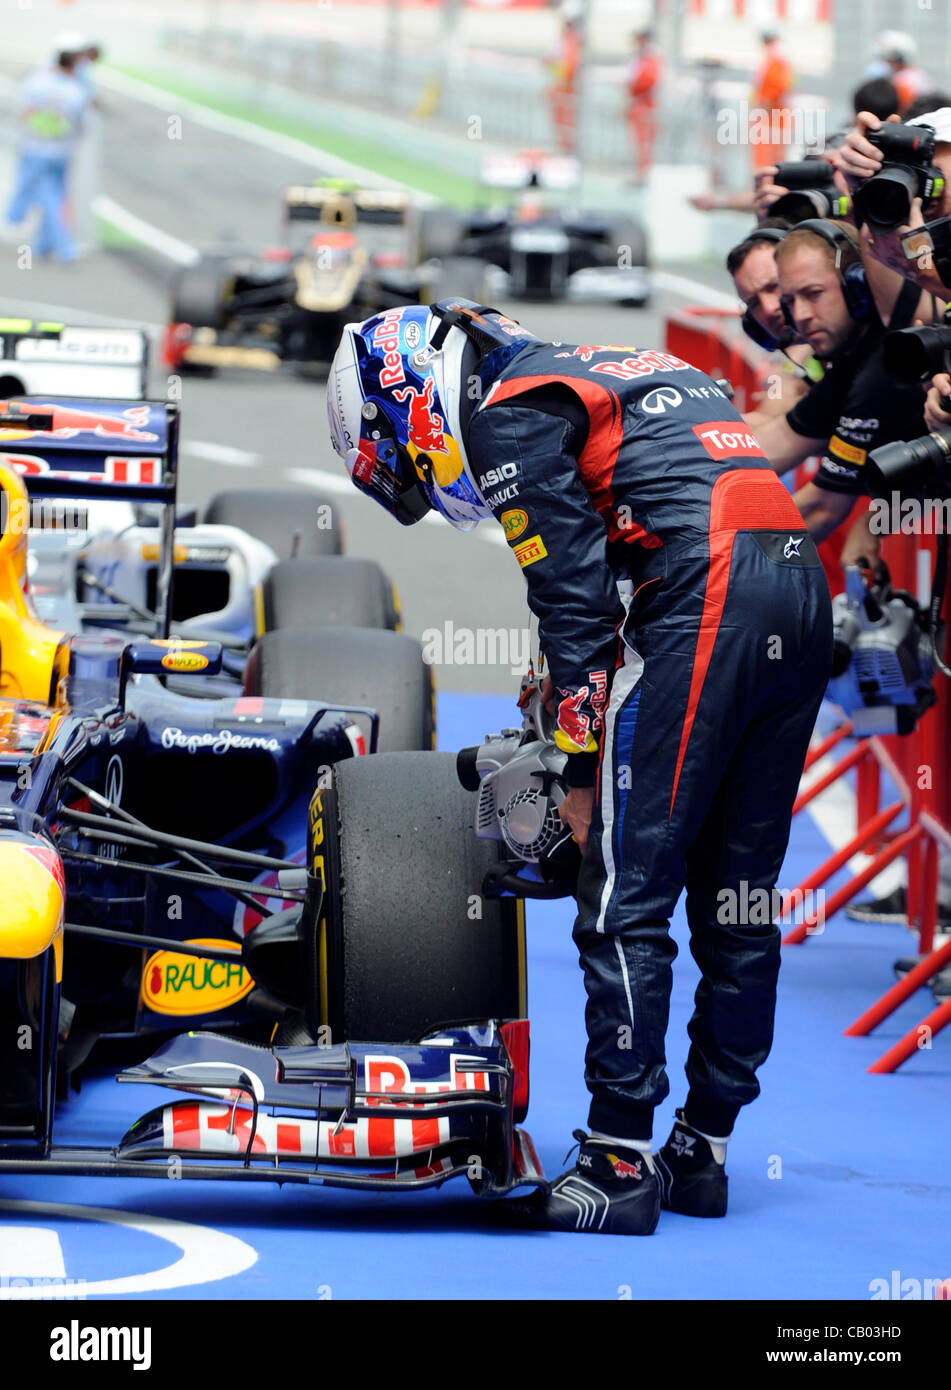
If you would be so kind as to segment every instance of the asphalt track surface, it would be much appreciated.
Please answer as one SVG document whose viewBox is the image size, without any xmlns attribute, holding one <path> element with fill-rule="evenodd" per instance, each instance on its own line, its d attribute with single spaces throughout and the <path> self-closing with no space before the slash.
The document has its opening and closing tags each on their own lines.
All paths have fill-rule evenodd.
<svg viewBox="0 0 951 1390">
<path fill-rule="evenodd" d="M 84 1280 L 79 1296 L 145 1298 L 457 1298 L 869 1299 L 873 1279 L 951 1277 L 948 1240 L 951 1057 L 945 1037 L 911 1060 L 897 1077 L 869 1077 L 864 1068 L 931 1009 L 930 995 L 921 992 L 869 1040 L 843 1039 L 842 1029 L 888 986 L 890 961 L 911 948 L 902 928 L 861 928 L 839 917 L 821 937 L 786 953 L 775 1050 L 763 1073 L 764 1095 L 742 1118 L 730 1155 L 731 1213 L 726 1221 L 705 1223 L 666 1214 L 653 1241 L 506 1234 L 489 1225 L 463 1182 L 433 1193 L 371 1195 L 185 1184 L 20 1178 L 5 1181 L 0 1196 L 0 1300 L 17 1294 L 7 1281 L 22 1277 Z M 112 97 L 105 128 L 104 192 L 137 215 L 197 247 L 231 234 L 253 242 L 273 237 L 281 188 L 310 170 L 239 141 L 188 126 L 181 142 L 168 142 L 161 112 Z M 221 488 L 329 476 L 343 478 L 327 440 L 323 387 L 284 376 L 235 375 L 185 383 L 181 496 L 200 505 Z M 353 491 L 334 491 L 351 553 L 380 559 L 401 588 L 408 631 L 455 625 L 522 628 L 527 620 L 520 573 L 494 542 L 431 525 L 406 533 Z M 582 1077 L 583 991 L 570 936 L 571 913 L 564 905 L 529 912 L 530 990 L 533 1027 L 533 1100 L 529 1124 L 547 1173 L 555 1174 L 587 1107 Z M 140 252 L 92 255 L 81 267 L 17 269 L 13 243 L 0 247 L 0 297 L 5 313 L 28 311 L 80 320 L 97 314 L 156 325 L 164 321 L 166 264 Z M 456 748 L 513 719 L 513 678 L 507 668 L 439 668 L 441 747 Z M 660 292 L 650 311 L 508 305 L 539 333 L 566 341 L 659 343 L 664 312 L 682 300 Z M 113 1142 L 154 1100 L 95 1079 L 61 1113 L 62 1142 Z M 662 1142 L 682 1095 L 685 1028 L 698 975 L 687 952 L 682 910 L 672 926 L 679 943 L 670 1029 L 671 1098 L 658 1115 L 656 1139 Z M 813 820 L 800 816 L 780 884 L 792 886 L 829 851 Z"/>
</svg>

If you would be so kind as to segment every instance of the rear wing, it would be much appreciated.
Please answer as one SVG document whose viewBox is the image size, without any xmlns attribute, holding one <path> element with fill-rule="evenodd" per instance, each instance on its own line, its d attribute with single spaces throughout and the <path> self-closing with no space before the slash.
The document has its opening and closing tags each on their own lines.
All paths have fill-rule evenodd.
<svg viewBox="0 0 951 1390">
<path fill-rule="evenodd" d="M 136 328 L 77 326 L 20 318 L 0 317 L 0 399 L 11 392 L 17 395 L 51 391 L 55 393 L 100 398 L 104 395 L 142 400 L 146 397 L 150 346 L 147 332 Z"/>
<path fill-rule="evenodd" d="M 536 188 L 547 191 L 562 191 L 575 188 L 580 180 L 580 166 L 577 159 L 567 156 L 553 156 L 541 151 L 523 151 L 513 154 L 487 156 L 480 164 L 480 182 L 487 188 L 518 190 Z"/>
<path fill-rule="evenodd" d="M 337 188 L 322 186 L 295 185 L 288 188 L 285 194 L 285 219 L 290 222 L 329 222 L 354 221 L 358 224 L 401 225 L 408 217 L 413 202 L 407 194 L 399 190 L 367 189 L 352 186 Z"/>
<path fill-rule="evenodd" d="M 157 605 L 164 637 L 170 632 L 180 413 L 177 404 L 149 401 L 132 405 L 126 400 L 95 400 L 71 397 L 43 398 L 23 397 L 0 402 L 0 460 L 21 475 L 31 497 L 162 503 Z"/>
</svg>

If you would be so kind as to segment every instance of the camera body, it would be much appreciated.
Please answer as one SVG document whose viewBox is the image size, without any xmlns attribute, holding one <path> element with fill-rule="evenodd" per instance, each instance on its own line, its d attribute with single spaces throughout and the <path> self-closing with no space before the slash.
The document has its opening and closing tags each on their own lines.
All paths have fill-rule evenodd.
<svg viewBox="0 0 951 1390">
<path fill-rule="evenodd" d="M 888 497 L 893 490 L 903 495 L 920 496 L 936 493 L 947 494 L 951 489 L 951 429 L 945 428 L 911 441 L 894 441 L 879 447 L 869 454 L 865 469 L 870 495 Z"/>
<path fill-rule="evenodd" d="M 846 566 L 846 590 L 833 598 L 834 639 L 833 672 L 827 695 L 851 718 L 855 735 L 863 737 L 875 734 L 909 734 L 919 718 L 937 699 L 931 683 L 935 668 L 924 616 L 911 594 L 891 591 L 886 585 L 867 587 L 861 566 Z"/>
<path fill-rule="evenodd" d="M 769 209 L 770 215 L 784 218 L 794 224 L 810 218 L 833 218 L 844 215 L 848 208 L 849 200 L 836 189 L 832 166 L 824 159 L 806 159 L 799 161 L 782 163 L 777 166 L 775 184 L 788 190 Z"/>
<path fill-rule="evenodd" d="M 895 330 L 886 335 L 883 348 L 883 363 L 888 374 L 903 384 L 924 383 L 936 375 L 951 370 L 951 324 L 945 323 Z"/>
<path fill-rule="evenodd" d="M 877 231 L 890 231 L 909 220 L 912 201 L 918 196 L 924 205 L 940 197 L 946 187 L 943 172 L 933 162 L 936 145 L 936 132 L 932 127 L 923 125 L 884 124 L 879 130 L 867 132 L 867 139 L 882 152 L 884 162 L 881 170 L 864 181 L 854 194 L 853 202 L 856 218 Z"/>
</svg>

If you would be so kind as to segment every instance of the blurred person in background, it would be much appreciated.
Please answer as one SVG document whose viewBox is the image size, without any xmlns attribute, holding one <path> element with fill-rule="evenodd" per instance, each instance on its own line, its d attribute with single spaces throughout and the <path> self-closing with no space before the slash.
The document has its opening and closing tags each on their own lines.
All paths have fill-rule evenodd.
<svg viewBox="0 0 951 1390">
<path fill-rule="evenodd" d="M 576 109 L 578 76 L 582 53 L 582 39 L 579 19 L 570 15 L 565 17 L 557 54 L 548 64 L 552 77 L 548 95 L 556 141 L 560 151 L 564 153 L 574 153 L 576 145 Z"/>
<path fill-rule="evenodd" d="M 917 43 L 910 35 L 897 31 L 887 31 L 879 38 L 879 51 L 890 78 L 898 93 L 899 103 L 895 110 L 902 115 L 930 84 L 930 80 L 922 69 L 915 65 L 917 58 Z"/>
<path fill-rule="evenodd" d="M 751 117 L 758 127 L 763 121 L 763 113 L 768 114 L 771 131 L 776 126 L 781 126 L 781 113 L 788 105 L 793 79 L 792 69 L 780 46 L 778 32 L 768 29 L 761 36 L 763 47 L 763 58 L 756 76 L 751 105 Z M 776 164 L 782 157 L 783 143 L 759 143 L 751 140 L 754 169 Z M 773 112 L 778 118 L 774 123 Z"/>
<path fill-rule="evenodd" d="M 18 115 L 20 138 L 15 165 L 14 188 L 6 213 L 9 223 L 21 224 L 34 207 L 38 207 L 42 216 L 35 251 L 42 257 L 53 255 L 65 263 L 77 259 L 79 252 L 67 219 L 66 198 L 67 180 L 89 99 L 89 89 L 75 72 L 82 53 L 66 35 L 59 41 L 53 63 L 40 66 L 27 77 L 21 88 Z"/>
<path fill-rule="evenodd" d="M 929 90 L 921 94 L 907 109 L 902 116 L 905 123 L 914 121 L 930 112 L 935 112 L 943 108 L 951 107 L 951 93 L 939 90 Z M 874 108 L 865 107 L 864 110 L 874 110 Z M 878 114 L 877 110 L 874 114 Z"/>
<path fill-rule="evenodd" d="M 88 90 L 89 100 L 83 120 L 82 138 L 78 141 L 67 191 L 73 226 L 80 249 L 84 251 L 94 248 L 98 243 L 98 231 L 94 207 L 101 185 L 102 141 L 102 100 L 97 90 L 95 65 L 102 59 L 102 46 L 95 42 L 85 41 L 74 73 Z"/>
<path fill-rule="evenodd" d="M 863 111 L 871 111 L 883 121 L 893 114 L 897 113 L 899 108 L 899 97 L 895 84 L 888 78 L 882 77 L 865 81 L 853 92 L 852 99 L 853 114 L 856 118 Z"/>
<path fill-rule="evenodd" d="M 642 183 L 646 181 L 652 167 L 657 130 L 656 105 L 662 70 L 661 56 L 654 43 L 654 37 L 651 29 L 644 29 L 634 35 L 634 53 L 629 66 L 627 89 L 628 93 L 627 124 L 635 159 L 636 181 Z"/>
</svg>

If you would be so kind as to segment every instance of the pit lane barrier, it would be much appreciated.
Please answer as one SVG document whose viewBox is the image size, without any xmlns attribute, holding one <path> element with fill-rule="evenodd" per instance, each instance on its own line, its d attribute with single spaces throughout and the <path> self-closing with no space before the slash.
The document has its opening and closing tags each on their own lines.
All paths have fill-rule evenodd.
<svg viewBox="0 0 951 1390">
<path fill-rule="evenodd" d="M 946 698 L 924 713 L 911 735 L 877 735 L 859 739 L 828 769 L 801 789 L 793 808 L 794 816 L 854 768 L 856 776 L 856 834 L 781 899 L 779 918 L 834 876 L 856 853 L 870 853 L 870 861 L 831 896 L 822 909 L 831 918 L 892 862 L 903 856 L 907 862 L 907 908 L 909 924 L 917 926 L 919 964 L 887 991 L 844 1031 L 847 1036 L 867 1036 L 927 981 L 951 963 L 951 939 L 935 949 L 939 846 L 951 854 L 951 782 L 945 774 L 951 763 L 951 702 Z M 751 410 L 768 384 L 770 360 L 728 326 L 738 325 L 739 311 L 691 305 L 668 316 L 664 340 L 667 350 L 699 367 L 714 379 L 726 377 L 734 388 L 734 403 L 741 412 Z M 933 571 L 936 537 L 897 535 L 883 538 L 882 553 L 896 589 L 920 590 L 919 575 Z M 867 1069 L 872 1073 L 891 1073 L 951 1022 L 951 999 L 933 1010 Z M 818 548 L 832 593 L 842 592 L 845 581 L 839 558 L 848 528 L 866 503 L 862 500 L 836 534 Z M 804 774 L 854 735 L 847 720 L 809 749 Z M 815 911 L 783 937 L 784 946 L 798 945 L 817 932 L 818 915 Z M 881 806 L 881 769 L 885 770 L 898 792 L 897 799 Z M 795 487 L 801 486 L 816 469 L 812 461 L 795 472 Z M 892 825 L 906 810 L 909 823 L 897 831 Z M 947 626 L 947 602 L 942 616 Z"/>
</svg>

